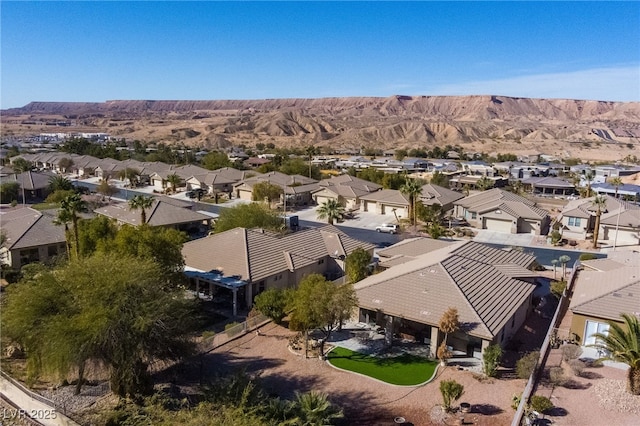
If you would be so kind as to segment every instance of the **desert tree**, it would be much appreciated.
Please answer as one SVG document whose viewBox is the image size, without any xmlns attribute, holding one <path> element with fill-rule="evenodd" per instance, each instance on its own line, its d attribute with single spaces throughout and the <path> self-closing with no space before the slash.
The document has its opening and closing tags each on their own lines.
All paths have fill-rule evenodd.
<svg viewBox="0 0 640 426">
<path fill-rule="evenodd" d="M 369 266 L 371 262 L 371 254 L 361 247 L 358 247 L 345 257 L 345 274 L 350 282 L 353 283 L 357 282 L 367 277 L 369 270 Z"/>
<path fill-rule="evenodd" d="M 274 200 L 279 200 L 284 193 L 283 188 L 279 186 L 266 181 L 264 182 L 259 182 L 254 185 L 252 189 L 252 201 L 263 201 L 267 200 L 269 208 L 272 208 L 272 204 Z"/>
<path fill-rule="evenodd" d="M 353 308 L 358 305 L 353 285 L 349 283 L 337 287 L 333 282 L 327 281 L 325 277 L 319 274 L 306 275 L 292 295 L 291 304 L 292 311 L 290 327 L 295 330 L 303 332 L 305 337 L 305 353 L 307 348 L 308 332 L 314 329 L 319 329 L 324 335 L 320 347 L 320 356 L 324 355 L 324 342 L 330 338 L 333 331 L 339 327 L 344 318 L 348 318 Z"/>
<path fill-rule="evenodd" d="M 156 360 L 177 360 L 192 353 L 193 345 L 188 333 L 193 325 L 194 303 L 182 297 L 178 288 L 172 289 L 156 285 L 164 276 L 160 268 L 154 261 L 113 254 L 100 254 L 76 260 L 54 270 L 42 272 L 8 291 L 2 314 L 3 331 L 11 339 L 21 344 L 26 350 L 30 373 L 34 378 L 43 373 L 54 373 L 65 378 L 74 371 L 79 373 L 78 384 L 82 384 L 85 365 L 90 362 L 100 363 L 108 367 L 113 392 L 122 397 L 133 397 L 150 392 L 152 388 L 149 365 Z"/>
<path fill-rule="evenodd" d="M 257 203 L 244 204 L 221 210 L 220 215 L 215 224 L 214 232 L 219 233 L 239 227 L 248 228 L 261 228 L 276 231 L 280 231 L 283 226 L 283 221 L 276 213 L 265 206 Z"/>
</svg>

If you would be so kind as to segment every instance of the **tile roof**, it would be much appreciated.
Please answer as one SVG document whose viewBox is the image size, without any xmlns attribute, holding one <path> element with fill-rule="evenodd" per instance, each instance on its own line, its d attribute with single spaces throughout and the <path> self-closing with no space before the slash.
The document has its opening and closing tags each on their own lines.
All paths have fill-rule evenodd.
<svg viewBox="0 0 640 426">
<path fill-rule="evenodd" d="M 455 202 L 454 204 L 464 207 L 468 210 L 480 213 L 501 209 L 515 217 L 540 220 L 550 215 L 546 210 L 536 207 L 536 203 L 518 195 L 498 188 L 495 188 L 490 190 L 481 192 L 462 199 Z"/>
<path fill-rule="evenodd" d="M 382 190 L 366 195 L 360 197 L 362 200 L 373 201 L 385 204 L 391 204 L 405 206 L 409 206 L 410 204 L 409 199 L 403 194 L 399 190 L 387 189 L 382 189 Z"/>
<path fill-rule="evenodd" d="M 34 190 L 48 188 L 50 184 L 50 179 L 55 176 L 58 176 L 54 173 L 50 172 L 41 172 L 27 171 L 22 173 L 8 177 L 7 176 L 7 180 L 18 182 L 23 189 L 28 190 Z"/>
<path fill-rule="evenodd" d="M 208 271 L 215 269 L 222 270 L 225 275 L 237 275 L 247 281 L 257 281 L 281 272 L 310 265 L 327 256 L 347 255 L 360 246 L 368 251 L 374 248 L 373 244 L 353 239 L 332 226 L 326 226 L 319 228 L 299 231 L 282 236 L 256 229 L 237 228 L 189 242 L 184 244 L 182 252 L 185 259 L 185 265 L 195 270 Z"/>
<path fill-rule="evenodd" d="M 166 226 L 210 220 L 212 218 L 199 212 L 192 211 L 190 208 L 185 208 L 184 203 L 190 203 L 168 197 L 162 198 L 154 198 L 154 204 L 146 212 L 147 223 L 152 226 Z M 95 210 L 95 213 L 115 219 L 119 222 L 135 225 L 140 225 L 140 210 L 131 210 L 128 203 L 120 203 L 101 208 Z"/>
<path fill-rule="evenodd" d="M 473 242 L 458 242 L 419 256 L 413 260 L 386 270 L 354 285 L 360 306 L 424 323 L 435 325 L 446 309 L 453 306 L 458 309 L 461 322 L 467 324 L 469 334 L 488 339 L 494 338 L 520 306 L 525 302 L 535 289 L 535 285 L 513 276 L 513 271 L 521 272 L 532 264 L 535 258 L 521 252 L 505 251 Z"/>
<path fill-rule="evenodd" d="M 621 313 L 640 314 L 640 268 L 636 266 L 625 266 L 617 269 L 602 271 L 592 271 L 584 270 L 579 272 L 570 304 L 570 308 L 574 313 L 619 321 Z"/>
<path fill-rule="evenodd" d="M 438 186 L 438 185 L 427 184 L 422 186 L 422 192 L 420 198 L 424 205 L 438 205 L 443 206 L 464 198 L 464 195 L 458 192 Z"/>
<path fill-rule="evenodd" d="M 0 215 L 0 222 L 2 230 L 6 237 L 5 247 L 10 250 L 33 247 L 65 242 L 66 240 L 63 226 L 54 225 L 55 218 L 52 214 L 40 212 L 29 207 L 25 207 L 12 210 Z"/>
<path fill-rule="evenodd" d="M 522 183 L 535 186 L 553 188 L 575 188 L 575 185 L 565 180 L 550 176 L 545 177 L 532 177 L 522 180 Z"/>
</svg>

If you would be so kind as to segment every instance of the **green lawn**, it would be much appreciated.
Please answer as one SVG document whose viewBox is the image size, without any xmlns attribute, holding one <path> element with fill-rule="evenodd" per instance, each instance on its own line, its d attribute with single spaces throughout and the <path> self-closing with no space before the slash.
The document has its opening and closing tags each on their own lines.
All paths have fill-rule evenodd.
<svg viewBox="0 0 640 426">
<path fill-rule="evenodd" d="M 391 358 L 378 358 L 356 352 L 340 347 L 335 347 L 332 351 L 328 353 L 328 360 L 334 366 L 342 369 L 359 373 L 391 384 L 400 385 L 417 385 L 425 382 L 432 378 L 435 373 L 437 365 L 437 361 L 432 361 L 422 357 L 406 354 Z"/>
</svg>

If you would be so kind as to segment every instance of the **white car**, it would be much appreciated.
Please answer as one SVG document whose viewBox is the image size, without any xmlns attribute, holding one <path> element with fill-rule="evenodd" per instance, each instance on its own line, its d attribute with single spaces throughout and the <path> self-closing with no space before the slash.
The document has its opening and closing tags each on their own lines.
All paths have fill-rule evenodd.
<svg viewBox="0 0 640 426">
<path fill-rule="evenodd" d="M 376 231 L 379 232 L 389 233 L 394 234 L 398 233 L 399 229 L 399 225 L 395 224 L 383 224 L 377 227 L 376 226 Z"/>
</svg>

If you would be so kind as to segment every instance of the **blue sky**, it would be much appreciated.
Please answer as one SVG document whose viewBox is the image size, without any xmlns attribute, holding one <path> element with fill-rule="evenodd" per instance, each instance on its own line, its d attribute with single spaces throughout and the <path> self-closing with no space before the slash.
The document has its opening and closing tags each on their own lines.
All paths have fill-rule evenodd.
<svg viewBox="0 0 640 426">
<path fill-rule="evenodd" d="M 1 108 L 20 107 L 31 101 L 103 101 L 117 99 L 243 99 L 328 97 L 339 96 L 444 95 L 489 94 L 525 97 L 593 99 L 619 101 L 640 101 L 640 2 L 183 2 L 1 2 Z"/>
</svg>

